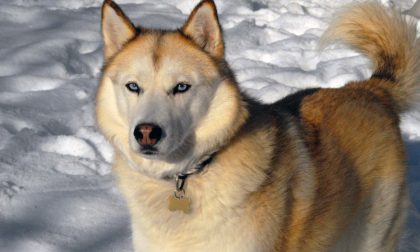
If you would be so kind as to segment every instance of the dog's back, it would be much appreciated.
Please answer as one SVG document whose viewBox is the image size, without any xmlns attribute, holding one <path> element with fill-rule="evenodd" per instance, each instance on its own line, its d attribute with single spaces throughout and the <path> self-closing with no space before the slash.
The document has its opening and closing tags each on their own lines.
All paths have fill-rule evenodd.
<svg viewBox="0 0 420 252">
<path fill-rule="evenodd" d="M 374 71 L 370 80 L 352 82 L 339 89 L 315 89 L 303 91 L 279 101 L 275 106 L 286 108 L 298 117 L 302 125 L 304 138 L 316 167 L 318 199 L 314 202 L 313 211 L 307 217 L 305 232 L 308 239 L 303 243 L 289 243 L 293 251 L 320 251 L 316 247 L 330 239 L 337 239 L 336 232 L 344 232 L 332 251 L 394 251 L 405 219 L 407 203 L 405 176 L 406 171 L 404 148 L 399 127 L 399 114 L 407 110 L 419 100 L 420 88 L 420 47 L 416 35 L 416 25 L 407 21 L 394 10 L 386 9 L 376 2 L 351 5 L 339 14 L 322 39 L 324 43 L 335 40 L 342 41 L 369 57 L 373 64 Z"/>
</svg>

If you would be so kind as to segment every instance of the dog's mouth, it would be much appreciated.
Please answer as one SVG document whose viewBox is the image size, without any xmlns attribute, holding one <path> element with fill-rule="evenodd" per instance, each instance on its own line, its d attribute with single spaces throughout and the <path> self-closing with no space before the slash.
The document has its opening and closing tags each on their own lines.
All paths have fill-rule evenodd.
<svg viewBox="0 0 420 252">
<path fill-rule="evenodd" d="M 144 145 L 146 146 L 142 146 L 140 150 L 140 153 L 144 155 L 151 156 L 156 155 L 160 152 L 156 148 L 150 145 Z"/>
</svg>

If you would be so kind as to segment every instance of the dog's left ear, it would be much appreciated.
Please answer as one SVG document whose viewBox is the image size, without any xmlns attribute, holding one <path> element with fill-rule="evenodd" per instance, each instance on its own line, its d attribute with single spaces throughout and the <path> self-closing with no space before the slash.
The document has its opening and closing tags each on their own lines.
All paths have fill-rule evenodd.
<svg viewBox="0 0 420 252">
<path fill-rule="evenodd" d="M 187 21 L 182 28 L 182 32 L 193 40 L 197 44 L 207 52 L 211 55 L 217 58 L 224 58 L 224 45 L 222 32 L 220 24 L 218 18 L 216 6 L 212 0 L 203 0 L 196 6 L 190 15 Z"/>
</svg>

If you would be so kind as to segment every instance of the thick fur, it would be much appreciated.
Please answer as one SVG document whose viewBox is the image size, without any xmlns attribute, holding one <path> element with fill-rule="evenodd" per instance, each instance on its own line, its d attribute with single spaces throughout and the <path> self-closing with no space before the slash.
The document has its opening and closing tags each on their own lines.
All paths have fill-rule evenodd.
<svg viewBox="0 0 420 252">
<path fill-rule="evenodd" d="M 370 58 L 373 64 L 374 76 L 382 77 L 395 83 L 387 87 L 387 91 L 391 93 L 398 111 L 405 111 L 414 104 L 420 102 L 420 86 L 418 82 L 420 78 L 420 44 L 416 36 L 416 23 L 413 19 L 408 21 L 394 9 L 385 9 L 376 1 L 365 3 L 357 3 L 347 7 L 338 13 L 333 23 L 324 34 L 321 40 L 321 44 L 325 45 L 333 41 L 339 40 L 353 47 Z"/>
<path fill-rule="evenodd" d="M 377 3 L 358 4 L 347 7 L 338 17 L 326 33 L 326 40 L 342 40 L 366 54 L 373 61 L 374 73 L 369 80 L 350 83 L 339 89 L 313 89 L 301 91 L 271 105 L 264 105 L 247 97 L 241 93 L 233 75 L 224 59 L 224 45 L 215 5 L 211 0 L 203 0 L 192 12 L 184 26 L 179 31 L 155 31 L 140 27 L 133 29 L 132 24 L 116 4 L 106 0 L 102 10 L 102 31 L 104 39 L 105 64 L 97 96 L 97 124 L 115 148 L 114 174 L 127 202 L 131 215 L 135 251 L 297 251 L 395 251 L 406 215 L 407 200 L 405 178 L 405 155 L 399 127 L 399 113 L 408 109 L 418 96 L 419 49 L 414 25 L 405 21 L 396 11 L 386 9 Z M 167 199 L 175 189 L 174 175 L 186 171 L 214 152 L 215 156 L 203 173 L 189 176 L 185 190 L 192 203 L 192 212 L 188 214 L 168 211 Z M 167 133 L 157 146 L 158 152 L 154 156 L 142 155 L 132 133 L 134 126 L 141 122 L 156 123 Z M 192 86 L 188 92 L 175 95 L 170 92 L 177 82 L 186 82 Z M 137 94 L 127 91 L 125 85 L 129 82 L 136 82 L 143 90 Z"/>
</svg>

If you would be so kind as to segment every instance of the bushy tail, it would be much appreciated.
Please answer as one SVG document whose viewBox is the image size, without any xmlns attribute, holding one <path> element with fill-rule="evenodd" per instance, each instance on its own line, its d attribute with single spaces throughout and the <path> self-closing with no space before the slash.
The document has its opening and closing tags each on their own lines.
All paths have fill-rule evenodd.
<svg viewBox="0 0 420 252">
<path fill-rule="evenodd" d="M 407 110 L 415 103 L 420 102 L 420 43 L 416 36 L 416 23 L 412 20 L 408 21 L 394 9 L 388 9 L 378 2 L 374 1 L 370 2 L 351 4 L 338 13 L 332 24 L 327 30 L 321 39 L 321 46 L 337 40 L 349 45 L 369 57 L 373 63 L 374 71 L 372 78 L 378 78 L 387 80 L 393 82 L 393 85 L 383 85 L 390 93 L 400 112 Z"/>
</svg>

